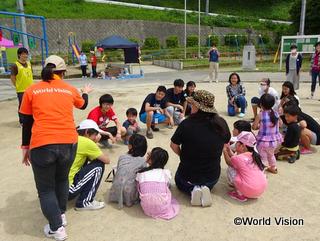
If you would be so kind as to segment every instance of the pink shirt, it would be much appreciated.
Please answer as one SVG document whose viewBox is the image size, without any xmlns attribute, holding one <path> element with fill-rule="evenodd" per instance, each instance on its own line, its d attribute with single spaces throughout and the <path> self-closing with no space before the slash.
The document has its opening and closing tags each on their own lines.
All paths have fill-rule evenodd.
<svg viewBox="0 0 320 241">
<path fill-rule="evenodd" d="M 267 180 L 265 174 L 261 171 L 252 158 L 252 153 L 248 152 L 231 157 L 231 162 L 233 167 L 237 173 L 234 183 L 236 188 L 245 196 L 249 198 L 258 198 L 265 190 L 267 186 Z"/>
</svg>

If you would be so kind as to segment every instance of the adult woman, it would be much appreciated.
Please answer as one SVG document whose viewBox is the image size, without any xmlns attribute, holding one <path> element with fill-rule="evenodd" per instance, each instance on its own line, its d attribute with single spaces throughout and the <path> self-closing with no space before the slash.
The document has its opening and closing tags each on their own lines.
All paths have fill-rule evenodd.
<svg viewBox="0 0 320 241">
<path fill-rule="evenodd" d="M 73 116 L 73 106 L 80 109 L 85 109 L 88 103 L 88 93 L 92 90 L 89 84 L 82 89 L 82 98 L 75 88 L 63 81 L 63 77 L 66 70 L 66 66 L 63 59 L 55 55 L 51 55 L 46 59 L 44 68 L 41 73 L 42 81 L 29 87 L 25 92 L 21 106 L 20 113 L 24 115 L 23 121 L 22 138 L 23 162 L 26 165 L 32 165 L 34 176 L 42 211 L 50 223 L 44 227 L 45 236 L 60 240 L 65 240 L 67 236 L 63 225 L 66 224 L 65 212 L 68 195 L 68 174 L 76 153 L 77 141 L 77 133 L 75 127 Z"/>
<path fill-rule="evenodd" d="M 240 112 L 238 116 L 241 118 L 245 116 L 245 111 L 247 103 L 245 97 L 246 92 L 244 87 L 243 87 L 241 83 L 240 76 L 236 73 L 232 73 L 229 77 L 229 85 L 226 87 L 226 91 L 228 99 L 228 114 L 229 116 L 233 116 L 237 113 L 239 108 L 240 108 Z"/>
<path fill-rule="evenodd" d="M 191 204 L 195 205 L 210 206 L 212 202 L 211 199 L 210 191 L 217 182 L 219 178 L 221 169 L 220 164 L 222 152 L 224 144 L 229 142 L 231 135 L 226 121 L 218 115 L 214 105 L 214 95 L 205 90 L 200 90 L 195 92 L 194 97 L 188 97 L 187 100 L 192 106 L 191 114 L 189 118 L 185 119 L 178 127 L 171 140 L 171 148 L 180 158 L 180 163 L 175 176 L 175 180 L 177 187 L 182 191 L 191 194 Z"/>
</svg>

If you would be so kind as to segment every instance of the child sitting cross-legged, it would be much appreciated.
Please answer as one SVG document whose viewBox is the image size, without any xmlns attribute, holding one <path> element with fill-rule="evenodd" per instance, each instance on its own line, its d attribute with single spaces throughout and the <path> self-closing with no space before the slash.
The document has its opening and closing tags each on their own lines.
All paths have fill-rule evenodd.
<svg viewBox="0 0 320 241">
<path fill-rule="evenodd" d="M 289 162 L 290 163 L 294 163 L 300 156 L 299 146 L 299 142 L 301 135 L 301 128 L 298 123 L 298 115 L 300 111 L 299 107 L 296 105 L 290 105 L 284 108 L 284 113 L 287 126 L 286 135 L 285 133 L 284 141 L 281 146 L 279 150 L 275 155 L 277 160 L 285 160 Z"/>
<path fill-rule="evenodd" d="M 169 156 L 167 151 L 159 147 L 155 147 L 148 155 L 147 161 L 150 166 L 142 169 L 143 170 L 138 171 L 136 179 L 138 187 L 139 194 L 141 202 L 140 203 L 143 210 L 146 215 L 155 218 L 165 219 L 168 220 L 174 218 L 178 214 L 179 210 L 179 205 L 177 201 L 173 198 L 170 190 L 169 189 L 171 176 L 170 171 L 164 168 L 168 160 Z"/>
<path fill-rule="evenodd" d="M 146 161 L 144 157 L 146 153 L 147 149 L 147 142 L 145 137 L 139 134 L 134 134 L 129 138 L 128 149 L 129 149 L 127 153 L 119 157 L 119 158 L 115 175 L 109 195 L 109 202 L 117 202 L 119 208 L 122 208 L 124 203 L 127 206 L 131 206 L 138 202 L 139 198 L 136 186 L 136 173 L 143 168 L 147 167 Z"/>
<path fill-rule="evenodd" d="M 229 166 L 227 170 L 227 175 L 229 183 L 234 186 L 235 190 L 228 193 L 230 197 L 241 202 L 245 202 L 249 198 L 259 198 L 266 189 L 267 185 L 267 180 L 265 175 L 263 171 L 264 167 L 259 154 L 255 151 L 256 139 L 252 132 L 243 131 L 237 136 L 236 149 L 236 154 L 233 154 L 228 144 L 225 145 L 223 152 L 226 163 Z"/>
<path fill-rule="evenodd" d="M 126 135 L 124 140 L 124 144 L 128 145 L 129 141 L 129 139 L 132 135 L 137 133 L 141 131 L 141 128 L 140 128 L 136 119 L 137 117 L 137 110 L 134 108 L 129 108 L 126 112 L 127 120 L 123 123 L 123 127 L 127 128 L 126 129 Z"/>
</svg>

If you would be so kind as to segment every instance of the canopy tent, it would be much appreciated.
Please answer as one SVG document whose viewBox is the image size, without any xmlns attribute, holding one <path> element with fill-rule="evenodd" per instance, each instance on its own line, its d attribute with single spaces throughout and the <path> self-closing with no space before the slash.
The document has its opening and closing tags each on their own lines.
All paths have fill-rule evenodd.
<svg viewBox="0 0 320 241">
<path fill-rule="evenodd" d="M 0 47 L 12 48 L 17 46 L 14 45 L 14 42 L 11 40 L 7 39 L 3 37 L 2 38 L 0 41 Z M 22 46 L 20 43 L 19 46 Z"/>
<path fill-rule="evenodd" d="M 124 49 L 125 63 L 139 63 L 139 45 L 136 43 L 130 41 L 122 37 L 114 35 L 106 38 L 98 42 L 97 42 L 96 46 L 97 48 L 110 49 Z"/>
</svg>

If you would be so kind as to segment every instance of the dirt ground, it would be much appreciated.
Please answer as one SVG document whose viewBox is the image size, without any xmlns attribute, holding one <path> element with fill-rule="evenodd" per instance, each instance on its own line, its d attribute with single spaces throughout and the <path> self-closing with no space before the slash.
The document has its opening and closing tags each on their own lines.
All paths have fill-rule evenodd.
<svg viewBox="0 0 320 241">
<path fill-rule="evenodd" d="M 105 208 L 98 211 L 78 212 L 73 209 L 74 202 L 70 202 L 66 213 L 68 221 L 67 232 L 70 240 L 89 240 L 138 241 L 165 240 L 186 241 L 201 240 L 205 241 L 220 240 L 319 240 L 320 234 L 319 222 L 320 212 L 320 191 L 319 182 L 320 160 L 319 147 L 317 153 L 303 156 L 295 163 L 278 162 L 278 175 L 268 174 L 268 188 L 261 198 L 243 203 L 239 203 L 229 198 L 226 193 L 230 190 L 226 181 L 226 165 L 222 156 L 222 167 L 221 178 L 212 191 L 213 204 L 210 208 L 191 207 L 189 197 L 177 190 L 172 179 L 172 194 L 179 201 L 181 209 L 177 217 L 170 221 L 156 220 L 146 217 L 139 205 L 129 208 L 118 209 L 116 204 L 107 203 Z M 42 227 L 47 223 L 41 212 L 33 178 L 32 168 L 21 165 L 21 151 L 19 147 L 21 142 L 21 130 L 17 121 L 17 100 L 0 102 L 0 132 L 3 136 L 0 140 L 1 151 L 0 162 L 0 191 L 1 195 L 0 204 L 0 240 L 9 241 L 45 240 Z M 115 100 L 115 110 L 122 123 L 125 119 L 125 112 L 128 107 L 135 107 L 139 111 L 144 98 L 149 92 L 154 92 L 159 82 L 138 85 L 134 84 L 118 85 L 97 89 L 91 94 L 88 108 L 84 111 L 75 110 L 75 122 L 78 123 L 86 117 L 90 109 L 97 105 L 99 96 L 104 93 L 111 93 Z M 219 112 L 227 121 L 231 129 L 238 117 L 226 117 L 226 98 L 225 89 L 226 83 L 211 84 L 202 82 L 197 84 L 197 89 L 207 89 L 216 95 L 216 107 Z M 175 173 L 179 160 L 169 147 L 171 137 L 174 131 L 163 127 L 159 133 L 154 133 L 154 139 L 148 141 L 148 150 L 156 146 L 160 146 L 168 150 L 170 156 L 167 168 Z M 103 180 L 97 194 L 97 199 L 107 201 L 108 194 L 111 184 L 104 182 L 106 175 L 117 162 L 119 156 L 127 151 L 127 147 L 122 144 L 117 144 L 111 149 L 102 150 L 111 157 L 112 163 L 106 167 Z M 311 84 L 303 83 L 298 93 L 301 99 L 301 106 L 304 111 L 319 121 L 320 115 L 320 102 L 316 100 L 306 100 Z M 242 220 L 236 218 L 264 218 L 265 223 L 258 225 L 234 224 Z M 257 94 L 258 83 L 245 83 L 248 101 Z M 282 217 L 291 221 L 291 225 L 277 225 L 275 218 L 279 221 Z M 273 84 L 276 90 L 281 91 L 281 83 Z M 252 117 L 250 104 L 246 118 Z M 298 226 L 295 219 L 299 219 Z M 267 224 L 270 217 L 270 225 Z"/>
</svg>

